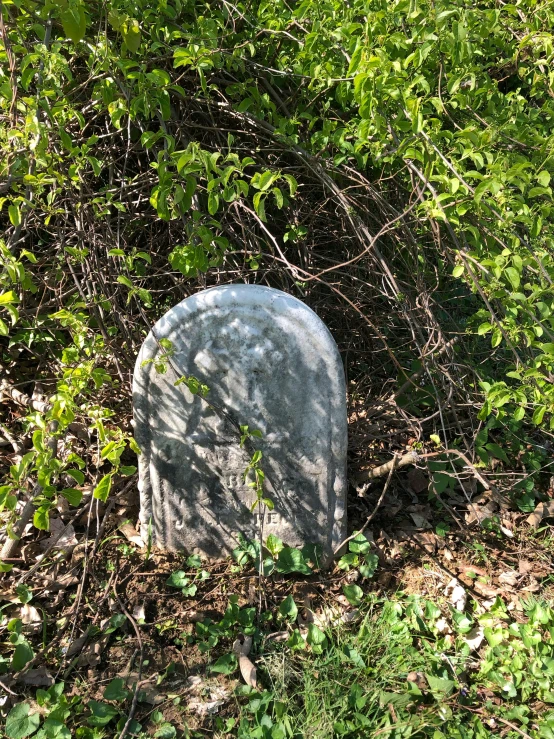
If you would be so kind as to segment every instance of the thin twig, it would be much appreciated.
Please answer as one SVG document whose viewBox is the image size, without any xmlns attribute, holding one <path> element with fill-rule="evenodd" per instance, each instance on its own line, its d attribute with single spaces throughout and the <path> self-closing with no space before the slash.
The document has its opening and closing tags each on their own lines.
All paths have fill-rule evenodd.
<svg viewBox="0 0 554 739">
<path fill-rule="evenodd" d="M 127 733 L 133 719 L 136 710 L 142 675 L 143 655 L 143 644 L 140 631 L 135 620 L 125 607 L 118 594 L 114 584 L 113 591 L 114 595 L 125 615 L 132 624 L 136 634 L 139 646 L 140 654 L 137 680 L 135 686 L 132 702 L 127 720 L 120 734 L 118 739 L 124 739 Z"/>
<path fill-rule="evenodd" d="M 337 556 L 338 552 L 350 541 L 360 534 L 363 533 L 378 511 L 382 503 L 391 481 L 394 470 L 396 469 L 399 458 L 396 454 L 391 461 L 388 477 L 386 481 L 381 494 L 373 511 L 367 518 L 362 528 L 355 532 L 338 545 L 338 546 L 334 551 L 334 555 Z"/>
</svg>

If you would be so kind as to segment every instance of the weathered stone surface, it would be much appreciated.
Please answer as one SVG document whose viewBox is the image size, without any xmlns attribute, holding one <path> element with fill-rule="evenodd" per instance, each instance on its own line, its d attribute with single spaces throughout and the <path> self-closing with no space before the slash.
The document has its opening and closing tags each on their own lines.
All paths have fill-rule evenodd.
<svg viewBox="0 0 554 739">
<path fill-rule="evenodd" d="M 181 302 L 163 316 L 146 339 L 136 362 L 133 387 L 135 436 L 142 452 L 138 463 L 142 526 L 152 520 L 155 544 L 166 549 L 194 551 L 212 557 L 226 556 L 237 545 L 237 533 L 256 538 L 261 517 L 264 541 L 272 532 L 292 547 L 319 542 L 328 556 L 345 535 L 346 459 L 347 435 L 345 379 L 340 356 L 331 334 L 315 313 L 299 300 L 280 291 L 261 286 L 231 285 L 205 290 Z M 238 424 L 261 430 L 263 438 L 255 443 L 263 451 L 262 467 L 266 475 L 266 496 L 274 501 L 274 511 L 249 510 L 255 496 L 242 477 L 250 455 L 240 446 L 236 428 L 225 414 Z M 196 377 L 210 388 L 207 398 L 217 411 L 183 385 L 174 386 L 177 376 L 170 367 L 165 374 L 158 373 L 152 363 L 143 366 L 144 361 L 161 356 L 159 339 L 169 339 L 174 347 L 173 363 L 179 374 Z"/>
</svg>

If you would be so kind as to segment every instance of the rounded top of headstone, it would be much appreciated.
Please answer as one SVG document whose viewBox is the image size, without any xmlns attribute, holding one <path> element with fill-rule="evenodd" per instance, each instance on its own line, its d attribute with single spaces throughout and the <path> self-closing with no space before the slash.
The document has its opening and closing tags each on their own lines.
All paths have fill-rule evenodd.
<svg viewBox="0 0 554 739">
<path fill-rule="evenodd" d="M 232 310 L 239 307 L 260 310 L 266 309 L 278 315 L 285 314 L 290 320 L 297 321 L 314 336 L 318 334 L 319 340 L 331 341 L 336 352 L 336 345 L 327 327 L 315 312 L 299 299 L 278 289 L 260 285 L 238 283 L 212 287 L 198 292 L 177 304 L 161 317 L 153 327 L 157 336 L 166 336 L 174 329 L 175 325 L 187 319 L 191 319 L 194 314 L 214 310 Z"/>
</svg>

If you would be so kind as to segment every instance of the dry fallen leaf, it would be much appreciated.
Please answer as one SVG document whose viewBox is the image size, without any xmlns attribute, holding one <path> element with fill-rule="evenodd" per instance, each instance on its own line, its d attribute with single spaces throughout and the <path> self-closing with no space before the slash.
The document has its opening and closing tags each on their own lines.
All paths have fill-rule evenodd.
<svg viewBox="0 0 554 739">
<path fill-rule="evenodd" d="M 485 583 L 480 580 L 476 580 L 473 585 L 474 589 L 481 595 L 487 598 L 496 598 L 496 596 L 501 594 L 503 591 L 499 590 L 499 589 Z"/>
<path fill-rule="evenodd" d="M 271 641 L 279 642 L 287 640 L 290 636 L 288 631 L 281 631 L 279 632 L 275 632 L 268 635 L 265 639 L 266 642 Z"/>
<path fill-rule="evenodd" d="M 226 703 L 230 694 L 228 689 L 218 684 L 212 685 L 206 684 L 200 678 L 199 681 L 190 686 L 192 691 L 198 694 L 201 688 L 204 694 L 207 693 L 208 701 L 198 699 L 192 700 L 187 704 L 188 709 L 201 716 L 214 714 L 218 712 L 220 707 Z M 189 677 L 187 684 L 192 680 Z"/>
<path fill-rule="evenodd" d="M 459 611 L 464 611 L 467 603 L 467 595 L 466 591 L 459 583 L 457 579 L 453 578 L 448 584 L 445 589 L 445 595 L 449 596 L 450 603 Z"/>
<path fill-rule="evenodd" d="M 39 623 L 42 621 L 41 615 L 35 607 L 28 604 L 22 606 L 20 613 L 20 617 L 23 623 L 23 624 L 27 625 Z"/>
<path fill-rule="evenodd" d="M 220 700 L 211 701 L 205 702 L 197 700 L 188 703 L 188 709 L 193 712 L 200 716 L 206 715 L 212 715 L 218 713 L 220 707 L 224 705 L 226 701 Z"/>
<path fill-rule="evenodd" d="M 468 526 L 476 522 L 479 523 L 488 518 L 492 518 L 498 509 L 498 506 L 492 502 L 487 502 L 486 504 L 481 506 L 474 503 L 468 507 L 468 509 L 465 515 L 465 521 Z"/>
<path fill-rule="evenodd" d="M 56 549 L 67 549 L 76 546 L 78 543 L 73 526 L 67 523 L 67 527 L 60 518 L 50 518 L 50 530 L 51 536 L 42 543 L 43 549 L 45 550 L 53 544 Z M 56 541 L 56 537 L 63 531 L 63 534 Z"/>
<path fill-rule="evenodd" d="M 145 612 L 144 603 L 140 604 L 136 604 L 134 608 L 132 613 L 133 617 L 139 624 L 144 623 L 145 619 Z"/>
<path fill-rule="evenodd" d="M 424 677 L 423 673 L 413 671 L 407 674 L 407 680 L 410 682 L 415 683 L 420 690 L 427 690 L 427 684 Z"/>
<path fill-rule="evenodd" d="M 537 528 L 542 522 L 543 518 L 554 517 L 554 501 L 550 501 L 547 503 L 539 503 L 536 507 L 534 512 L 530 514 L 526 520 L 529 525 L 533 528 Z"/>
<path fill-rule="evenodd" d="M 413 521 L 415 526 L 419 529 L 428 529 L 432 528 L 431 524 L 427 518 L 423 515 L 419 513 L 409 513 Z"/>
<path fill-rule="evenodd" d="M 89 636 L 90 629 L 87 629 L 83 634 L 72 642 L 67 649 L 66 653 L 66 657 L 70 657 L 80 652 L 84 646 Z"/>
<path fill-rule="evenodd" d="M 500 525 L 500 529 L 503 534 L 509 538 L 513 538 L 514 536 L 513 532 L 508 528 L 506 526 Z"/>
<path fill-rule="evenodd" d="M 508 571 L 501 573 L 498 577 L 499 583 L 514 586 L 516 585 L 519 577 L 518 573 L 514 571 Z"/>
<path fill-rule="evenodd" d="M 85 666 L 94 667 L 99 663 L 106 648 L 109 638 L 108 636 L 105 636 L 94 642 L 82 651 L 78 659 L 78 666 Z"/>
<path fill-rule="evenodd" d="M 147 703 L 153 706 L 162 703 L 166 700 L 165 696 L 161 694 L 156 684 L 156 676 L 140 681 L 140 702 Z M 126 669 L 125 671 L 117 673 L 119 677 L 123 678 L 128 689 L 133 690 L 139 678 L 138 672 L 133 670 L 129 673 Z"/>
<path fill-rule="evenodd" d="M 480 646 L 484 638 L 484 627 L 480 626 L 476 626 L 464 636 L 462 637 L 466 644 L 473 650 L 477 650 Z"/>
<path fill-rule="evenodd" d="M 428 489 L 429 481 L 426 475 L 420 470 L 416 468 L 412 468 L 407 475 L 407 480 L 409 485 L 415 494 L 420 493 Z"/>
<path fill-rule="evenodd" d="M 415 532 L 412 536 L 413 540 L 414 538 L 426 552 L 432 554 L 435 552 L 437 544 L 437 537 L 434 532 L 430 531 L 425 532 Z"/>
<path fill-rule="evenodd" d="M 244 637 L 244 642 L 242 642 L 238 639 L 234 642 L 233 649 L 238 658 L 240 671 L 243 678 L 248 685 L 256 689 L 257 685 L 256 668 L 248 657 L 252 644 L 252 637 Z"/>
<path fill-rule="evenodd" d="M 436 621 L 435 628 L 439 634 L 447 634 L 451 632 L 450 624 L 448 622 L 445 618 L 441 617 Z"/>
<path fill-rule="evenodd" d="M 518 564 L 518 567 L 519 573 L 523 575 L 533 571 L 534 567 L 534 563 L 530 562 L 526 560 L 520 560 Z"/>
<path fill-rule="evenodd" d="M 18 682 L 22 682 L 26 685 L 41 687 L 51 687 L 55 682 L 53 676 L 48 672 L 45 666 L 41 666 L 38 668 L 29 670 L 23 674 Z"/>
<path fill-rule="evenodd" d="M 127 522 L 128 523 L 123 523 L 118 526 L 119 531 L 131 542 L 135 544 L 140 547 L 145 546 L 141 537 L 138 533 L 133 525 Z"/>
<path fill-rule="evenodd" d="M 539 591 L 541 587 L 539 582 L 533 577 L 529 577 L 529 583 L 526 587 L 522 588 L 523 591 L 528 592 L 535 592 Z"/>
</svg>

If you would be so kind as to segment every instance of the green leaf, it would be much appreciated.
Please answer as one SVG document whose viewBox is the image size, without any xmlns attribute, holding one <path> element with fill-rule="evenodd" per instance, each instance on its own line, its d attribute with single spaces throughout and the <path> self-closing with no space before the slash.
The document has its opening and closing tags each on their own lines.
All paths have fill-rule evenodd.
<svg viewBox="0 0 554 739">
<path fill-rule="evenodd" d="M 285 547 L 279 554 L 276 566 L 276 570 L 281 573 L 286 574 L 295 572 L 308 575 L 312 573 L 311 569 L 305 562 L 303 554 L 300 550 L 288 547 Z"/>
<path fill-rule="evenodd" d="M 275 198 L 276 205 L 280 210 L 283 206 L 284 202 L 284 198 L 282 192 L 279 187 L 274 187 L 273 189 L 272 187 L 272 192 Z"/>
<path fill-rule="evenodd" d="M 275 180 L 276 176 L 273 172 L 269 171 L 264 171 L 256 180 L 256 186 L 259 190 L 263 191 L 268 190 L 271 185 Z M 254 185 L 254 181 L 252 184 Z"/>
<path fill-rule="evenodd" d="M 214 189 L 209 193 L 208 200 L 208 211 L 210 215 L 214 215 L 217 213 L 219 206 L 219 195 Z"/>
<path fill-rule="evenodd" d="M 291 198 L 295 196 L 298 186 L 297 180 L 291 174 L 286 174 L 282 176 L 287 182 L 289 186 L 289 193 Z"/>
<path fill-rule="evenodd" d="M 102 501 L 102 502 L 106 502 L 108 498 L 111 489 L 112 481 L 112 474 L 106 474 L 100 481 L 94 490 L 93 497 Z"/>
<path fill-rule="evenodd" d="M 174 739 L 177 735 L 176 728 L 172 725 L 170 723 L 164 722 L 156 732 L 155 731 L 154 737 L 157 739 Z"/>
<path fill-rule="evenodd" d="M 485 448 L 489 451 L 492 456 L 503 461 L 508 464 L 509 462 L 508 458 L 504 450 L 497 444 L 492 442 L 485 444 Z"/>
<path fill-rule="evenodd" d="M 11 668 L 13 672 L 18 672 L 24 668 L 34 657 L 34 652 L 31 646 L 27 641 L 24 641 L 16 646 L 11 662 Z"/>
<path fill-rule="evenodd" d="M 273 534 L 270 534 L 266 541 L 266 548 L 274 558 L 284 549 L 284 545 L 281 539 Z"/>
<path fill-rule="evenodd" d="M 88 707 L 91 712 L 91 716 L 88 717 L 87 721 L 90 726 L 97 727 L 102 727 L 106 725 L 114 718 L 119 715 L 118 709 L 111 705 L 93 700 L 88 702 Z"/>
<path fill-rule="evenodd" d="M 60 494 L 68 501 L 70 505 L 74 506 L 78 506 L 82 499 L 83 494 L 80 490 L 73 488 L 68 488 L 61 491 Z"/>
<path fill-rule="evenodd" d="M 39 726 L 40 721 L 40 717 L 39 713 L 30 713 L 30 705 L 27 703 L 17 703 L 10 711 L 6 719 L 5 731 L 7 739 L 22 739 L 34 733 Z"/>
<path fill-rule="evenodd" d="M 141 39 L 141 33 L 138 21 L 135 19 L 130 19 L 122 25 L 122 33 L 125 45 L 130 52 L 136 53 L 140 47 Z"/>
<path fill-rule="evenodd" d="M 4 336 L 8 336 L 9 334 L 9 328 L 7 324 L 1 319 L 0 320 L 0 335 Z"/>
<path fill-rule="evenodd" d="M 282 602 L 279 607 L 279 615 L 284 619 L 290 619 L 291 621 L 295 621 L 297 617 L 298 613 L 298 609 L 292 596 L 289 594 Z"/>
<path fill-rule="evenodd" d="M 0 305 L 4 305 L 20 301 L 17 295 L 13 290 L 11 290 L 0 294 Z"/>
<path fill-rule="evenodd" d="M 515 421 L 520 421 L 524 418 L 525 414 L 525 409 L 523 406 L 519 406 L 514 412 L 513 417 Z"/>
<path fill-rule="evenodd" d="M 10 316 L 10 319 L 13 327 L 16 324 L 19 318 L 19 312 L 16 307 L 10 304 L 6 304 L 4 307 L 8 312 Z"/>
<path fill-rule="evenodd" d="M 481 323 L 478 327 L 477 331 L 478 335 L 483 335 L 487 333 L 492 330 L 493 327 L 491 323 L 487 322 Z"/>
<path fill-rule="evenodd" d="M 186 561 L 187 566 L 193 568 L 198 568 L 202 566 L 201 557 L 197 554 L 193 554 L 188 557 Z"/>
<path fill-rule="evenodd" d="M 180 589 L 185 587 L 189 584 L 190 580 L 186 575 L 185 571 L 177 571 L 172 573 L 166 581 L 166 584 L 171 587 L 178 588 Z"/>
<path fill-rule="evenodd" d="M 363 659 L 358 651 L 354 648 L 347 645 L 342 647 L 342 651 L 347 658 L 351 662 L 358 667 L 364 669 L 367 667 Z"/>
<path fill-rule="evenodd" d="M 485 627 L 483 633 L 488 642 L 491 647 L 495 647 L 499 645 L 503 642 L 504 638 L 503 631 L 501 627 L 495 628 L 489 627 Z"/>
<path fill-rule="evenodd" d="M 33 597 L 32 591 L 26 584 L 22 583 L 16 586 L 16 593 L 21 603 L 25 604 L 31 601 Z"/>
<path fill-rule="evenodd" d="M 10 205 L 8 208 L 9 219 L 14 227 L 18 227 L 21 223 L 21 214 L 20 209 L 18 205 Z"/>
<path fill-rule="evenodd" d="M 324 632 L 314 623 L 310 623 L 308 627 L 307 639 L 307 643 L 313 648 L 315 647 L 320 649 L 314 649 L 314 651 L 319 652 L 321 651 L 321 647 L 325 645 L 327 640 Z"/>
<path fill-rule="evenodd" d="M 521 279 L 518 271 L 513 267 L 508 267 L 505 269 L 505 273 L 509 280 L 514 290 L 516 290 L 519 288 Z"/>
<path fill-rule="evenodd" d="M 538 426 L 542 423 L 546 410 L 546 406 L 540 404 L 535 410 L 532 417 L 532 423 Z"/>
<path fill-rule="evenodd" d="M 363 590 L 356 584 L 352 583 L 343 585 L 343 591 L 346 597 L 351 605 L 356 606 L 360 604 L 363 598 Z"/>
<path fill-rule="evenodd" d="M 445 695 L 449 695 L 455 687 L 455 682 L 449 679 L 437 677 L 432 675 L 426 674 L 425 676 L 430 688 L 433 693 L 437 693 Z"/>
<path fill-rule="evenodd" d="M 348 571 L 353 567 L 357 567 L 359 563 L 359 555 L 353 552 L 349 552 L 341 557 L 338 563 L 338 567 L 343 570 Z"/>
<path fill-rule="evenodd" d="M 498 327 L 494 327 L 491 342 L 491 347 L 494 348 L 498 346 L 501 342 L 503 337 L 502 333 Z"/>
<path fill-rule="evenodd" d="M 125 615 L 120 613 L 117 613 L 110 617 L 109 622 L 109 626 L 104 629 L 104 634 L 108 634 L 112 633 L 122 626 L 126 621 L 127 619 Z"/>
<path fill-rule="evenodd" d="M 253 200 L 254 208 L 257 214 L 261 220 L 265 222 L 266 218 L 265 213 L 265 204 L 264 206 L 265 195 L 261 190 L 254 195 Z"/>
<path fill-rule="evenodd" d="M 464 265 L 462 264 L 458 264 L 453 268 L 452 273 L 453 278 L 458 278 L 464 274 Z"/>
<path fill-rule="evenodd" d="M 55 717 L 55 711 L 53 715 L 49 716 L 45 719 L 42 730 L 36 737 L 42 737 L 42 731 L 48 739 L 72 739 L 71 732 L 64 722 Z"/>
<path fill-rule="evenodd" d="M 83 485 L 85 480 L 85 474 L 80 470 L 73 469 L 69 469 L 64 471 L 64 475 L 65 474 L 73 478 L 78 484 Z"/>
<path fill-rule="evenodd" d="M 79 42 L 84 38 L 86 31 L 86 18 L 83 5 L 77 5 L 72 2 L 61 14 L 61 21 L 65 35 L 75 43 Z"/>
<path fill-rule="evenodd" d="M 119 701 L 124 700 L 129 696 L 129 691 L 125 687 L 125 682 L 123 678 L 114 678 L 106 687 L 104 690 L 103 697 L 107 700 Z"/>
<path fill-rule="evenodd" d="M 43 505 L 38 508 L 35 512 L 33 518 L 33 524 L 37 529 L 45 531 L 49 531 L 49 515 L 50 505 Z"/>
<path fill-rule="evenodd" d="M 377 554 L 373 553 L 367 553 L 364 557 L 364 561 L 359 565 L 358 569 L 363 578 L 372 578 L 378 566 L 379 560 Z"/>
<path fill-rule="evenodd" d="M 229 653 L 218 658 L 218 660 L 208 668 L 212 672 L 223 674 L 230 674 L 234 672 L 237 668 L 237 662 L 235 654 Z"/>
<path fill-rule="evenodd" d="M 539 172 L 537 176 L 537 180 L 541 186 L 546 187 L 548 187 L 551 177 L 550 173 L 547 170 L 543 170 Z"/>
<path fill-rule="evenodd" d="M 371 545 L 369 541 L 363 533 L 359 533 L 358 535 L 349 542 L 349 550 L 356 553 L 360 554 L 364 554 L 370 551 Z"/>
</svg>

